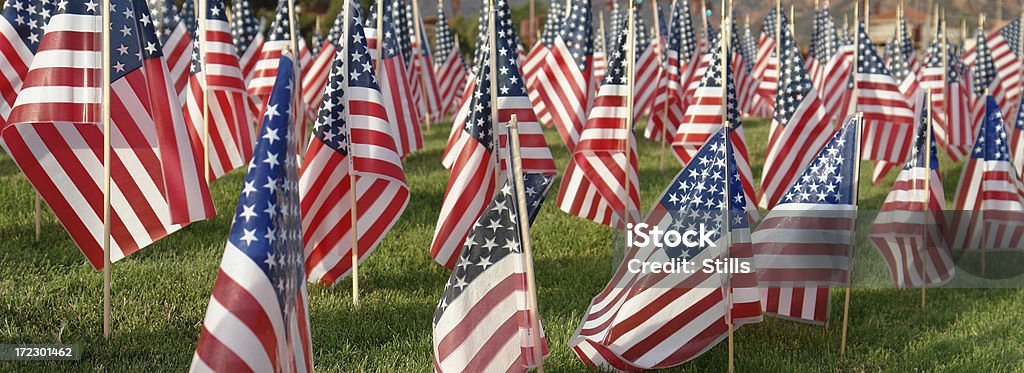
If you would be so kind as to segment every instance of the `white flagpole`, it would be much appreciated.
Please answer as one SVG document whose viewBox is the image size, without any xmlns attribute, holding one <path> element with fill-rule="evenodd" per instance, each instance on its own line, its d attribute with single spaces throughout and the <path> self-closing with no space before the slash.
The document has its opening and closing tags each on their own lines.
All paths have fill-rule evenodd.
<svg viewBox="0 0 1024 373">
<path fill-rule="evenodd" d="M 110 63 L 111 59 L 110 38 L 110 0 L 102 2 L 101 31 L 102 78 L 101 117 L 103 129 L 104 184 L 103 188 L 103 231 L 102 235 L 103 247 L 103 336 L 109 340 L 111 333 L 111 207 L 111 133 L 112 129 L 110 116 L 111 108 L 111 78 Z"/>
<path fill-rule="evenodd" d="M 194 4 L 196 9 L 197 27 L 197 36 L 199 40 L 200 57 L 200 62 L 204 78 L 202 84 L 203 99 L 202 102 L 203 112 L 202 116 L 203 130 L 203 153 L 204 175 L 206 181 L 209 182 L 210 178 L 210 171 L 209 144 L 210 139 L 209 90 L 209 81 L 205 79 L 207 73 L 206 54 L 206 0 L 194 0 Z"/>
<path fill-rule="evenodd" d="M 854 218 L 851 222 L 851 259 L 855 250 L 856 240 L 856 220 L 859 208 L 859 193 L 860 171 L 862 144 L 863 120 L 863 113 L 858 112 L 855 114 L 857 118 L 855 142 L 855 153 L 853 183 L 853 193 L 852 197 Z M 840 358 L 845 357 L 847 338 L 852 277 L 852 266 L 847 272 L 845 295 L 843 311 L 843 316 L 840 351 Z"/>
<path fill-rule="evenodd" d="M 529 208 L 524 192 L 525 188 L 524 184 L 517 117 L 514 113 L 510 118 L 509 127 L 511 146 L 510 153 L 512 160 L 511 164 L 517 197 L 517 208 L 523 254 L 525 256 L 524 267 L 529 303 L 529 318 L 533 345 L 532 352 L 532 357 L 537 366 L 537 372 L 544 372 L 542 351 L 543 341 L 539 319 L 539 306 L 537 298 L 537 289 L 533 261 L 532 244 L 530 236 L 529 215 Z"/>
<path fill-rule="evenodd" d="M 428 81 L 425 63 L 421 61 L 420 66 L 420 75 L 422 87 L 420 93 L 420 97 L 424 105 L 424 120 L 429 133 L 431 129 L 430 106 L 427 97 Z M 419 46 L 418 50 L 413 52 L 419 54 L 415 58 L 422 59 L 425 46 L 424 39 L 422 36 L 422 27 L 418 4 L 418 0 L 411 0 L 413 5 L 414 29 L 417 40 L 416 44 Z"/>
</svg>

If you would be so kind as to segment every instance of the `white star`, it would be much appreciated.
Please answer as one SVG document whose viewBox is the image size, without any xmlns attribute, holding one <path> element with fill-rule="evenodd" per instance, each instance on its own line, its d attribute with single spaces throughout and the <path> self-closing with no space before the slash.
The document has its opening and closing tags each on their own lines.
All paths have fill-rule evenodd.
<svg viewBox="0 0 1024 373">
<path fill-rule="evenodd" d="M 266 132 L 262 137 L 262 138 L 267 139 L 270 144 L 274 144 L 275 141 L 280 140 L 280 138 L 278 134 L 278 129 L 274 128 L 270 128 L 268 127 Z"/>
<path fill-rule="evenodd" d="M 264 159 L 263 163 L 269 164 L 271 170 L 273 170 L 275 166 L 281 165 L 278 159 L 278 155 L 269 151 L 267 151 L 267 155 L 265 161 Z"/>
<path fill-rule="evenodd" d="M 240 240 L 245 241 L 246 245 L 251 245 L 252 242 L 258 240 L 255 235 L 256 231 L 255 229 L 251 230 L 245 229 L 243 229 L 243 238 L 242 236 Z"/>
<path fill-rule="evenodd" d="M 273 120 L 274 117 L 280 115 L 277 110 L 277 104 L 272 104 L 274 105 L 268 105 L 266 110 L 265 117 L 269 120 Z"/>
<path fill-rule="evenodd" d="M 252 217 L 258 216 L 255 212 L 255 205 L 243 205 L 243 212 L 239 215 L 245 219 L 247 223 Z"/>
</svg>

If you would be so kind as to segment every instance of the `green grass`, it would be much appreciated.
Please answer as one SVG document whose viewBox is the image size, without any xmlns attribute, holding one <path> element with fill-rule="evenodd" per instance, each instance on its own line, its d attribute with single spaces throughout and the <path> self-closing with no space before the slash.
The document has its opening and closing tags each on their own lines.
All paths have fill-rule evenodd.
<svg viewBox="0 0 1024 373">
<path fill-rule="evenodd" d="M 0 249 L 0 343 L 81 343 L 85 356 L 78 362 L 0 362 L 0 371 L 178 371 L 186 369 L 191 360 L 244 174 L 238 170 L 213 184 L 213 193 L 220 215 L 208 221 L 196 223 L 113 266 L 113 336 L 107 341 L 101 336 L 101 273 L 92 270 L 52 214 L 44 212 L 42 239 L 34 241 L 32 189 L 8 157 L 0 156 Z M 830 326 L 822 328 L 770 318 L 736 331 L 737 370 L 798 371 L 1021 371 L 1024 354 L 1024 291 L 1015 289 L 969 290 L 928 290 L 928 310 L 921 312 L 917 290 L 855 289 L 852 294 L 847 358 L 838 357 L 843 292 L 834 291 Z M 315 366 L 321 371 L 429 371 L 431 358 L 431 316 L 449 273 L 429 259 L 428 250 L 448 175 L 439 162 L 448 129 L 437 125 L 427 135 L 427 148 L 409 157 L 405 165 L 412 196 L 404 215 L 373 255 L 360 267 L 361 307 L 355 310 L 351 303 L 351 283 L 346 278 L 334 287 L 309 286 Z M 612 271 L 610 229 L 563 213 L 555 205 L 555 187 L 532 229 L 542 319 L 552 346 L 546 365 L 551 371 L 581 371 L 585 368 L 565 345 L 593 297 L 606 283 Z M 650 206 L 680 167 L 670 154 L 666 157 L 664 171 L 659 168 L 659 144 L 640 139 L 640 166 L 643 206 Z M 760 175 L 767 132 L 766 123 L 752 120 L 745 126 L 755 175 Z M 724 343 L 677 369 L 684 371 L 720 371 L 726 368 L 727 352 Z M 881 186 L 869 185 L 870 167 L 863 167 L 861 209 L 878 209 L 894 176 Z M 568 154 L 553 130 L 546 133 L 559 169 L 565 170 Z M 947 200 L 954 194 L 960 169 L 943 160 Z"/>
</svg>

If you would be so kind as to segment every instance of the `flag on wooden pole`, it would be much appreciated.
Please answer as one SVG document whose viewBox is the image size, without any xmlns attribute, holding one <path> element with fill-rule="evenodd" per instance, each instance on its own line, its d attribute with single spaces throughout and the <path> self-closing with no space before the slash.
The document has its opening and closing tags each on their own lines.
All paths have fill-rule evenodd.
<svg viewBox="0 0 1024 373">
<path fill-rule="evenodd" d="M 260 140 L 245 181 L 251 188 L 242 191 L 190 368 L 191 372 L 270 371 L 309 372 L 313 369 L 308 300 L 303 262 L 302 229 L 299 212 L 298 169 L 294 150 L 299 137 L 294 119 L 298 114 L 292 89 L 299 89 L 292 59 L 289 51 L 275 64 L 278 75 L 277 82 L 272 88 L 261 125 Z"/>
<path fill-rule="evenodd" d="M 401 160 L 386 116 L 385 101 L 377 84 L 370 54 L 367 50 L 360 9 L 355 5 L 349 5 L 348 31 L 343 30 L 345 21 L 340 24 L 337 42 L 342 43 L 336 53 L 330 78 L 327 82 L 309 146 L 304 157 L 299 180 L 306 270 L 309 281 L 332 284 L 348 274 L 352 267 L 353 246 L 357 247 L 360 262 L 368 257 L 403 213 L 409 199 L 409 192 Z M 353 233 L 352 213 L 356 214 L 358 234 Z M 357 208 L 353 209 L 351 193 L 355 193 Z M 358 245 L 353 245 L 354 236 L 358 236 Z"/>
</svg>

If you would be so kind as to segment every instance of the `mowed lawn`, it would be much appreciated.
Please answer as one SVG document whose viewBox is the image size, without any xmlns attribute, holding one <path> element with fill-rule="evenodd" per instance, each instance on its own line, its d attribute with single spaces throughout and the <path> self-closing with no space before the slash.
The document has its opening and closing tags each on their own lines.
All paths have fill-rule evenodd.
<svg viewBox="0 0 1024 373">
<path fill-rule="evenodd" d="M 0 371 L 181 371 L 187 369 L 193 353 L 244 176 L 241 169 L 212 184 L 219 215 L 212 220 L 196 223 L 113 266 L 113 336 L 107 341 L 102 336 L 101 273 L 92 269 L 50 212 L 44 210 L 41 240 L 34 240 L 33 191 L 12 161 L 0 154 L 0 294 L 0 343 L 71 343 L 83 345 L 84 356 L 79 362 L 0 362 Z M 842 290 L 834 290 L 829 327 L 818 327 L 771 318 L 735 331 L 737 371 L 933 371 L 1022 371 L 1024 362 L 1024 290 L 929 290 L 927 311 L 919 310 L 919 290 L 855 289 L 850 310 L 849 345 L 846 358 L 839 357 Z M 437 125 L 427 133 L 427 148 L 407 158 L 406 170 L 413 196 L 402 218 L 360 270 L 361 307 L 353 308 L 348 278 L 333 287 L 309 286 L 315 366 L 319 371 L 429 371 L 431 367 L 431 317 L 449 274 L 427 255 L 448 175 L 439 163 L 449 128 Z M 551 371 L 581 371 L 585 368 L 566 345 L 592 298 L 604 286 L 611 274 L 611 229 L 566 214 L 555 206 L 556 186 L 532 228 L 541 316 L 552 348 L 545 366 Z M 660 144 L 640 139 L 640 175 L 643 205 L 649 208 L 681 166 L 668 152 L 660 169 Z M 727 346 L 723 343 L 675 371 L 721 371 L 727 368 Z M 760 175 L 768 125 L 761 121 L 747 121 L 746 128 L 755 175 Z M 867 210 L 880 207 L 895 174 L 881 186 L 869 185 L 870 167 L 863 167 L 861 207 Z M 560 169 L 564 169 L 569 156 L 554 130 L 548 130 L 548 140 Z M 943 161 L 947 200 L 952 199 L 960 170 Z"/>
</svg>

